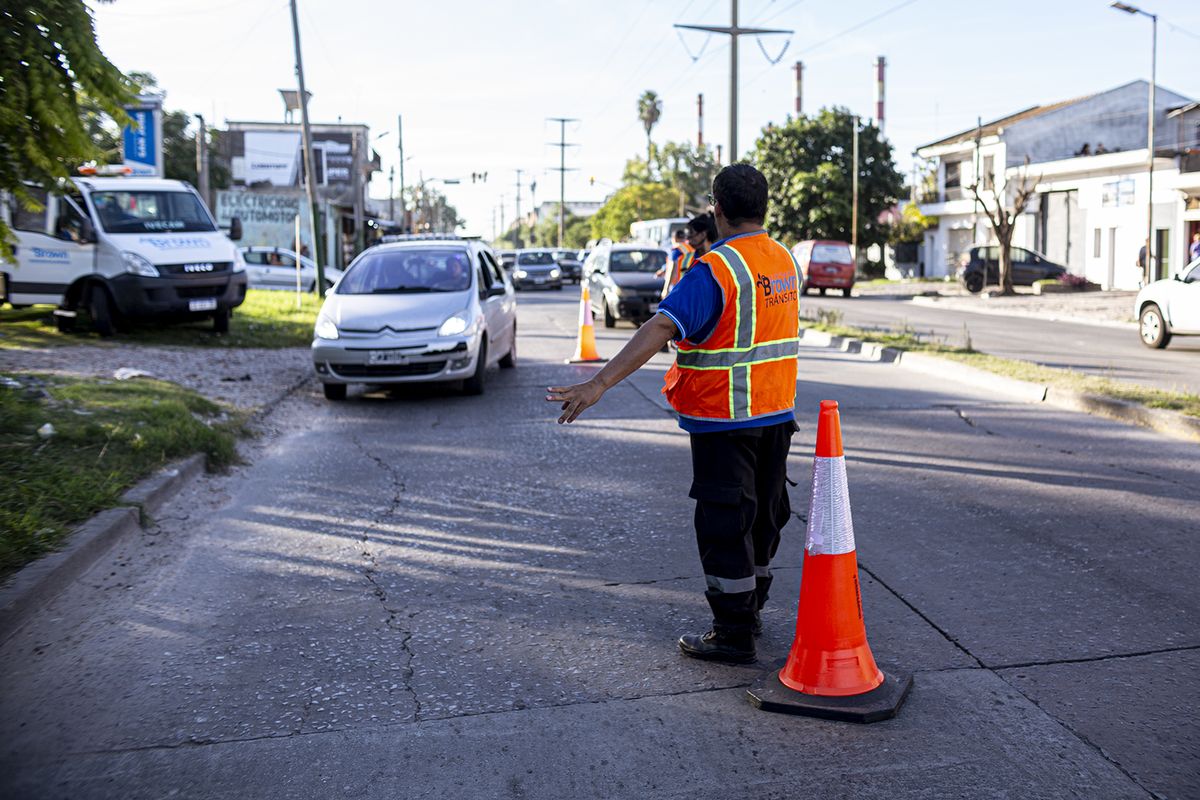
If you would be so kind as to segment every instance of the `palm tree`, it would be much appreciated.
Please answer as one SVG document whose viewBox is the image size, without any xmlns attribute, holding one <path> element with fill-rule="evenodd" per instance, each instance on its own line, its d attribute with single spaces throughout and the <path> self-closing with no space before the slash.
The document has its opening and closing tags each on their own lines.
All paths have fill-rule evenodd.
<svg viewBox="0 0 1200 800">
<path fill-rule="evenodd" d="M 660 118 L 662 111 L 662 102 L 654 91 L 646 90 L 638 100 L 638 116 L 644 126 L 647 137 L 647 174 L 652 176 L 652 154 L 651 131 Z"/>
</svg>

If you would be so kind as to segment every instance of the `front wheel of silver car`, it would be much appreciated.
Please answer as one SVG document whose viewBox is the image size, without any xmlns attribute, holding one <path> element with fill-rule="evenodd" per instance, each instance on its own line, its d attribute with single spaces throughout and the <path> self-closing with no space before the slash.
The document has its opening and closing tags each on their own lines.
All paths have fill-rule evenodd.
<svg viewBox="0 0 1200 800">
<path fill-rule="evenodd" d="M 517 332 L 516 323 L 514 323 L 512 332 L 510 349 L 508 353 L 499 360 L 499 366 L 504 369 L 511 369 L 516 366 L 517 350 Z"/>
<path fill-rule="evenodd" d="M 481 395 L 484 390 L 484 383 L 487 360 L 487 340 L 485 337 L 481 342 L 474 372 L 471 376 L 463 381 L 463 393 L 467 395 Z"/>
<path fill-rule="evenodd" d="M 1156 304 L 1150 303 L 1142 311 L 1139 318 L 1139 330 L 1141 341 L 1145 346 L 1155 349 L 1162 349 L 1170 342 L 1171 334 L 1166 324 L 1160 309 Z"/>
</svg>

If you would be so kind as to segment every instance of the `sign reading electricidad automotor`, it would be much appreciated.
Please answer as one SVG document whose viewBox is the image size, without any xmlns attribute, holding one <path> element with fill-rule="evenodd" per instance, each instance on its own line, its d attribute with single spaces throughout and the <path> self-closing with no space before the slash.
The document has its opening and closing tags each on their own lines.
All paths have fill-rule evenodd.
<svg viewBox="0 0 1200 800">
<path fill-rule="evenodd" d="M 136 104 L 126 107 L 126 111 L 132 119 L 132 124 L 123 128 L 123 165 L 129 168 L 133 176 L 159 177 L 163 176 L 162 153 L 162 97 L 155 95 L 140 95 Z"/>
</svg>

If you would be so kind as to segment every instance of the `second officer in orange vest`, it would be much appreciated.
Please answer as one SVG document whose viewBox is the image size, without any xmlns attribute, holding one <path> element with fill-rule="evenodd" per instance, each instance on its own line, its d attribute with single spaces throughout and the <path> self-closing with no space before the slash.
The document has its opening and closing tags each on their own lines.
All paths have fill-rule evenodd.
<svg viewBox="0 0 1200 800">
<path fill-rule="evenodd" d="M 794 417 L 798 349 L 799 269 L 787 248 L 770 238 L 762 227 L 767 208 L 767 185 L 764 176 L 748 164 L 734 164 L 723 169 L 714 180 L 712 202 L 720 240 L 693 266 L 619 354 L 588 382 L 566 387 L 550 387 L 547 400 L 561 403 L 560 423 L 573 421 L 606 391 L 646 362 L 671 338 L 679 344 L 676 362 L 666 374 L 664 392 L 690 437 L 694 478 L 688 495 L 696 501 L 695 528 L 713 621 L 710 632 L 682 636 L 678 644 L 685 656 L 742 664 L 756 660 L 755 636 L 771 582 L 770 565 L 791 512 L 784 479 L 787 454 L 796 427 Z"/>
</svg>

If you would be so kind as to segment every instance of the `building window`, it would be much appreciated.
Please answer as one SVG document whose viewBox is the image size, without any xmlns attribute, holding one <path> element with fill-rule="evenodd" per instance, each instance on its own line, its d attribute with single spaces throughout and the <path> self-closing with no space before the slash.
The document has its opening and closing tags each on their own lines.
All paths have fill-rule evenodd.
<svg viewBox="0 0 1200 800">
<path fill-rule="evenodd" d="M 947 190 L 961 187 L 961 162 L 947 162 L 945 165 L 945 187 Z"/>
<path fill-rule="evenodd" d="M 1112 207 L 1133 205 L 1135 201 L 1135 181 L 1131 178 L 1127 178 L 1102 184 L 1102 207 Z"/>
<path fill-rule="evenodd" d="M 1102 232 L 1100 228 L 1094 229 L 1093 252 L 1093 258 L 1099 258 L 1101 254 L 1101 248 Z"/>
<path fill-rule="evenodd" d="M 994 156 L 988 155 L 983 158 L 983 167 L 982 184 L 984 190 L 994 190 Z"/>
</svg>

